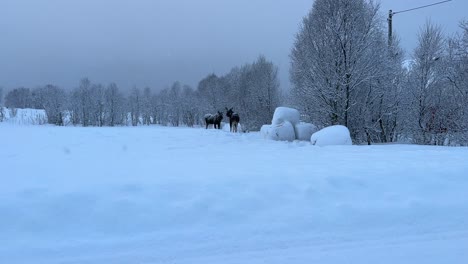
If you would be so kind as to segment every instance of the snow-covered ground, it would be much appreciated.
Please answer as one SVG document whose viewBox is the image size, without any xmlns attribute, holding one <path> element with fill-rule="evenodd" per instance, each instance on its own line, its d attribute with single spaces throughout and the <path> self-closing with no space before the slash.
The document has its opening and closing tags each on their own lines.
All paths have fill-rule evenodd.
<svg viewBox="0 0 468 264">
<path fill-rule="evenodd" d="M 468 263 L 468 148 L 457 148 L 405 145 L 354 146 L 316 147 L 307 142 L 278 142 L 263 139 L 259 133 L 233 134 L 224 131 L 186 128 L 142 127 L 95 128 L 39 126 L 19 126 L 0 123 L 0 263 L 100 263 L 198 263 L 202 264 L 235 263 L 249 264 L 350 263 Z"/>
</svg>

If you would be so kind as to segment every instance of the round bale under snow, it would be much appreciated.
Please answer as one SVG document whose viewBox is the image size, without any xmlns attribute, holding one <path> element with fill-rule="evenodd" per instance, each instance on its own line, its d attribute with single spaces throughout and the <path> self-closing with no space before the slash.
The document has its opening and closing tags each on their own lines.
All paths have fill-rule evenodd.
<svg viewBox="0 0 468 264">
<path fill-rule="evenodd" d="M 266 139 L 270 137 L 268 136 L 271 128 L 271 125 L 263 125 L 260 130 L 260 132 L 263 138 Z"/>
<path fill-rule="evenodd" d="M 313 133 L 314 133 L 318 130 L 316 126 L 312 124 L 303 122 L 302 122 L 295 125 L 294 126 L 295 131 L 297 140 L 305 141 L 309 141 Z"/>
<path fill-rule="evenodd" d="M 277 107 L 275 110 L 272 121 L 273 126 L 274 125 L 279 125 L 286 121 L 287 121 L 294 125 L 299 123 L 300 121 L 300 115 L 299 111 L 293 108 L 283 107 Z"/>
<path fill-rule="evenodd" d="M 319 131 L 314 133 L 311 137 L 311 143 L 318 146 L 339 145 L 352 145 L 352 141 L 350 135 L 350 133 L 347 127 L 340 125 L 337 125 L 324 128 Z"/>
<path fill-rule="evenodd" d="M 269 130 L 268 131 L 267 138 L 270 139 L 278 141 L 294 141 L 295 139 L 295 133 L 293 125 L 290 122 L 286 121 L 281 124 L 275 125 L 271 125 Z"/>
</svg>

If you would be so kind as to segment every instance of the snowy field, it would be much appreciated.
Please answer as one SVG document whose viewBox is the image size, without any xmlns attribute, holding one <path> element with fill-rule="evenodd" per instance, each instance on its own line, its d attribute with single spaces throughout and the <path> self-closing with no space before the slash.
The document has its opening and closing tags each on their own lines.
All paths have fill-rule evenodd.
<svg viewBox="0 0 468 264">
<path fill-rule="evenodd" d="M 307 142 L 279 142 L 264 140 L 259 133 L 233 134 L 223 131 L 185 128 L 143 127 L 95 128 L 40 126 L 23 126 L 0 123 L 0 242 L 0 263 L 52 263 L 101 264 L 107 263 L 224 264 L 392 263 L 468 263 L 468 148 L 455 148 L 407 145 L 350 146 L 316 147 Z"/>
</svg>

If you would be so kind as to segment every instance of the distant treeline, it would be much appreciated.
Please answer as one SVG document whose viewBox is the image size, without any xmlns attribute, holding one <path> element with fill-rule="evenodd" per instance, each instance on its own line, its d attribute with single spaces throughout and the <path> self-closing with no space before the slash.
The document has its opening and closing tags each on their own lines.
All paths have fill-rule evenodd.
<svg viewBox="0 0 468 264">
<path fill-rule="evenodd" d="M 146 125 L 154 124 L 176 126 L 187 126 L 204 125 L 203 116 L 208 113 L 224 112 L 226 107 L 233 107 L 243 118 L 243 128 L 251 130 L 258 130 L 262 124 L 269 122 L 275 109 L 280 103 L 278 69 L 262 55 L 254 63 L 233 69 L 227 74 L 221 77 L 211 74 L 199 82 L 197 89 L 176 82 L 169 88 L 155 93 L 148 87 L 142 89 L 135 87 L 125 94 L 119 88 L 115 83 L 105 85 L 93 83 L 87 78 L 81 80 L 78 87 L 68 92 L 63 88 L 53 85 L 33 89 L 25 88 L 15 88 L 5 95 L 4 105 L 9 108 L 30 108 L 45 109 L 50 124 L 63 125 L 69 124 L 87 126 Z"/>
<path fill-rule="evenodd" d="M 64 112 L 69 116 L 68 121 L 75 125 L 100 126 L 151 124 L 192 126 L 202 124 L 204 114 L 232 107 L 240 114 L 243 127 L 250 130 L 258 130 L 261 125 L 269 123 L 275 108 L 281 104 L 297 108 L 301 111 L 303 120 L 321 127 L 338 124 L 348 127 L 355 143 L 413 142 L 419 144 L 450 145 L 468 145 L 468 21 L 460 22 L 460 33 L 446 37 L 439 26 L 426 22 L 418 34 L 418 44 L 407 61 L 394 31 L 392 39 L 387 39 L 387 28 L 378 6 L 373 0 L 316 0 L 309 14 L 304 18 L 296 37 L 290 56 L 291 60 L 290 75 L 292 89 L 287 93 L 280 92 L 276 66 L 261 56 L 254 63 L 234 68 L 224 76 L 209 75 L 200 81 L 196 90 L 176 82 L 169 88 L 153 94 L 150 89 L 133 88 L 129 95 L 124 95 L 115 84 L 103 85 L 91 83 L 88 79 L 83 79 L 78 87 L 69 93 L 58 87 L 51 85 L 36 89 L 19 88 L 11 91 L 5 96 L 5 106 L 10 107 L 30 107 L 46 109 L 51 124 L 64 125 Z"/>
</svg>

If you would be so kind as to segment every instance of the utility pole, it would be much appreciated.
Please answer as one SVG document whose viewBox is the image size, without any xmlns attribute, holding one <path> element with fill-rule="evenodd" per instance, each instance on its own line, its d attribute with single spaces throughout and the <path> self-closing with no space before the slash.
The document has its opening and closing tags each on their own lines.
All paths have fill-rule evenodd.
<svg viewBox="0 0 468 264">
<path fill-rule="evenodd" d="M 393 16 L 396 14 L 407 12 L 411 11 L 428 7 L 441 4 L 452 1 L 453 0 L 446 0 L 444 1 L 443 1 L 427 5 L 409 9 L 401 11 L 394 12 L 391 10 L 389 10 L 388 23 L 388 46 L 390 47 L 392 44 L 392 24 Z"/>
<path fill-rule="evenodd" d="M 389 47 L 392 46 L 392 31 L 393 33 L 392 24 L 393 14 L 394 14 L 392 10 L 390 8 L 389 12 L 388 23 L 388 45 Z"/>
</svg>

